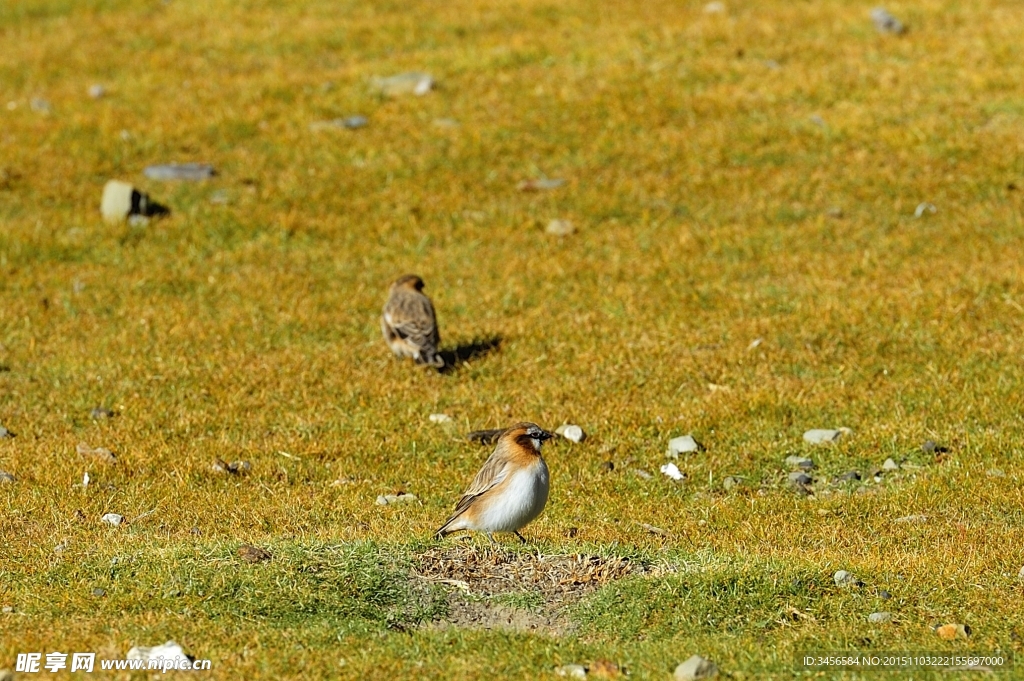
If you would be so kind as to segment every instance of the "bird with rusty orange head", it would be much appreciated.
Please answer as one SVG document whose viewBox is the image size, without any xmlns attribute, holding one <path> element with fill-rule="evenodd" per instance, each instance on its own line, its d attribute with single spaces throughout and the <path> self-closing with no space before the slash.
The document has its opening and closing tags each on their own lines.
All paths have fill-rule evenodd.
<svg viewBox="0 0 1024 681">
<path fill-rule="evenodd" d="M 437 539 L 460 530 L 484 532 L 493 544 L 493 532 L 513 532 L 521 541 L 525 542 L 519 530 L 538 517 L 544 508 L 549 494 L 549 472 L 541 453 L 542 444 L 554 435 L 532 423 L 520 423 L 509 428 L 499 437 L 495 448 L 457 504 L 454 512 L 436 533 Z"/>
<path fill-rule="evenodd" d="M 438 351 L 440 340 L 435 311 L 430 298 L 423 293 L 424 282 L 418 275 L 408 274 L 400 277 L 390 285 L 388 298 L 382 310 L 381 329 L 385 340 L 394 354 L 401 358 L 412 358 L 417 364 L 430 366 L 440 369 L 444 367 L 444 361 Z"/>
</svg>

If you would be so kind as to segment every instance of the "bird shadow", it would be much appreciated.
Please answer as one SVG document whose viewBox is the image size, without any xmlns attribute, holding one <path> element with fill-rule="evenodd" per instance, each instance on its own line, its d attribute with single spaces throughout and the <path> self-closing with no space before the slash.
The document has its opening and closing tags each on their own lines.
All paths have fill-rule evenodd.
<svg viewBox="0 0 1024 681">
<path fill-rule="evenodd" d="M 469 342 L 459 344 L 453 348 L 440 350 L 439 354 L 444 361 L 444 366 L 439 372 L 445 374 L 454 372 L 463 364 L 478 359 L 498 350 L 504 340 L 500 335 L 475 339 Z"/>
</svg>

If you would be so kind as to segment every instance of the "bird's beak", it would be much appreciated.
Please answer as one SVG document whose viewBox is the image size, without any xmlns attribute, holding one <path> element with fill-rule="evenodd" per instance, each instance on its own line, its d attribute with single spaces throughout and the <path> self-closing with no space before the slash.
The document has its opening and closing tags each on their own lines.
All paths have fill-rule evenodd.
<svg viewBox="0 0 1024 681">
<path fill-rule="evenodd" d="M 543 442 L 551 439 L 555 437 L 555 435 L 549 431 L 543 430 L 541 434 L 537 437 Z"/>
</svg>

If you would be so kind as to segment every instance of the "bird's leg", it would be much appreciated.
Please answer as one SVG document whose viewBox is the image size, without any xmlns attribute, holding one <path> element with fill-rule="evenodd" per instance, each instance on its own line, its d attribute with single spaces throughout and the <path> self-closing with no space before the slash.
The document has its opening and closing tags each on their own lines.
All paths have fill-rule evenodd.
<svg viewBox="0 0 1024 681">
<path fill-rule="evenodd" d="M 493 537 L 492 533 L 488 532 L 487 531 L 486 535 L 489 541 L 492 546 L 496 546 L 498 544 L 497 543 Z"/>
<path fill-rule="evenodd" d="M 518 531 L 514 531 L 515 536 L 519 538 L 522 543 L 526 545 L 527 541 Z"/>
</svg>

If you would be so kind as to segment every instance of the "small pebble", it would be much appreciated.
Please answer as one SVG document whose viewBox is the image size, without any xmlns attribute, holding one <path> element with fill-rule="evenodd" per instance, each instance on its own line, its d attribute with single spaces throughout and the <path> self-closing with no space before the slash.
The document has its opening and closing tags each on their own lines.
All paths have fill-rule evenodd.
<svg viewBox="0 0 1024 681">
<path fill-rule="evenodd" d="M 410 72 L 388 77 L 375 77 L 371 79 L 371 87 L 380 94 L 387 96 L 396 96 L 410 94 L 418 96 L 426 95 L 435 85 L 433 78 L 429 74 L 418 72 Z"/>
<path fill-rule="evenodd" d="M 567 220 L 555 219 L 549 222 L 545 230 L 547 234 L 563 237 L 573 234 L 575 231 L 575 227 L 573 223 Z"/>
<path fill-rule="evenodd" d="M 97 99 L 104 97 L 106 93 L 106 89 L 102 85 L 98 84 L 94 84 L 88 87 L 88 94 L 90 98 Z"/>
<path fill-rule="evenodd" d="M 938 454 L 945 453 L 949 451 L 947 447 L 937 444 L 935 441 L 927 440 L 921 446 L 922 451 L 927 454 Z"/>
<path fill-rule="evenodd" d="M 12 483 L 16 481 L 16 479 L 14 475 L 6 471 L 0 470 L 0 483 Z"/>
<path fill-rule="evenodd" d="M 850 471 L 839 476 L 838 481 L 842 482 L 861 481 L 861 474 L 857 471 Z"/>
<path fill-rule="evenodd" d="M 882 466 L 882 471 L 896 471 L 900 468 L 898 464 L 891 458 L 887 458 Z"/>
<path fill-rule="evenodd" d="M 564 185 L 565 180 L 557 178 L 541 178 L 539 179 L 527 180 L 520 182 L 517 186 L 518 191 L 528 192 L 550 190 L 558 188 Z"/>
<path fill-rule="evenodd" d="M 121 525 L 124 521 L 124 516 L 114 513 L 106 513 L 101 518 L 101 522 L 111 525 L 115 527 Z"/>
<path fill-rule="evenodd" d="M 441 413 L 436 413 L 428 415 L 429 421 L 436 424 L 447 423 L 452 421 L 452 419 L 449 415 Z"/>
<path fill-rule="evenodd" d="M 910 515 L 894 519 L 894 523 L 900 523 L 921 524 L 927 522 L 929 516 L 923 515 Z"/>
<path fill-rule="evenodd" d="M 671 458 L 677 458 L 679 454 L 701 451 L 702 447 L 694 438 L 692 435 L 689 434 L 671 439 L 668 444 L 667 456 Z"/>
<path fill-rule="evenodd" d="M 610 472 L 614 471 L 615 467 L 614 462 L 609 460 L 602 463 L 600 467 L 603 472 Z"/>
<path fill-rule="evenodd" d="M 653 534 L 661 536 L 667 536 L 668 533 L 664 530 L 655 526 L 645 523 L 640 524 L 644 529 Z"/>
<path fill-rule="evenodd" d="M 258 563 L 270 560 L 273 556 L 269 552 L 261 548 L 246 544 L 242 544 L 237 550 L 237 555 L 243 560 L 249 563 Z"/>
<path fill-rule="evenodd" d="M 347 129 L 352 130 L 364 127 L 368 124 L 368 119 L 364 116 L 352 116 L 322 121 L 317 121 L 310 124 L 308 128 L 312 131 L 317 131 L 335 129 Z"/>
<path fill-rule="evenodd" d="M 16 435 L 3 426 L 0 426 L 0 439 L 13 439 Z"/>
<path fill-rule="evenodd" d="M 696 681 L 702 679 L 709 679 L 717 677 L 719 672 L 717 666 L 711 661 L 699 655 L 693 655 L 684 662 L 678 665 L 674 671 L 673 677 L 674 681 Z"/>
<path fill-rule="evenodd" d="M 873 22 L 878 31 L 885 33 L 902 34 L 906 32 L 905 26 L 894 16 L 884 8 L 878 7 L 872 10 L 870 15 Z"/>
<path fill-rule="evenodd" d="M 166 181 L 180 180 L 193 181 L 199 181 L 209 179 L 217 174 L 211 165 L 199 163 L 173 163 L 153 165 L 146 167 L 143 172 L 146 177 L 153 180 Z"/>
<path fill-rule="evenodd" d="M 857 585 L 857 580 L 853 574 L 845 570 L 839 570 L 834 575 L 834 581 L 837 587 L 847 587 Z"/>
<path fill-rule="evenodd" d="M 555 433 L 574 443 L 581 443 L 586 439 L 586 435 L 579 425 L 565 424 L 560 426 L 556 429 Z"/>
<path fill-rule="evenodd" d="M 925 213 L 934 214 L 938 211 L 935 205 L 927 202 L 921 202 L 916 208 L 914 213 L 914 217 L 920 219 Z"/>
<path fill-rule="evenodd" d="M 723 481 L 723 488 L 727 493 L 741 486 L 742 484 L 742 478 L 735 476 L 727 476 Z"/>
<path fill-rule="evenodd" d="M 878 595 L 883 600 L 890 600 L 892 597 L 891 593 L 885 590 L 881 590 Z"/>
<path fill-rule="evenodd" d="M 13 613 L 14 611 L 14 607 L 12 606 L 2 606 L 4 607 L 0 608 L 0 612 L 1 612 L 5 614 Z"/>
<path fill-rule="evenodd" d="M 101 420 L 113 418 L 116 414 L 111 409 L 104 407 L 95 407 L 90 412 L 90 417 L 95 420 Z"/>
<path fill-rule="evenodd" d="M 410 493 L 401 492 L 398 494 L 393 494 L 379 495 L 376 500 L 376 505 L 388 505 L 406 502 L 416 501 L 417 497 Z"/>
<path fill-rule="evenodd" d="M 712 2 L 708 3 L 704 6 L 703 11 L 708 14 L 715 14 L 724 13 L 726 9 L 724 3 L 717 1 Z"/>
<path fill-rule="evenodd" d="M 665 475 L 676 481 L 684 480 L 686 479 L 686 475 L 682 473 L 674 463 L 668 463 L 660 466 L 660 471 Z"/>
<path fill-rule="evenodd" d="M 97 587 L 92 590 L 92 595 L 96 597 L 104 597 L 107 593 L 105 589 Z"/>
<path fill-rule="evenodd" d="M 971 633 L 971 629 L 969 625 L 954 623 L 949 623 L 935 628 L 936 634 L 944 640 L 966 639 L 970 637 Z"/>
<path fill-rule="evenodd" d="M 788 482 L 799 485 L 809 485 L 813 482 L 813 478 L 802 470 L 789 473 L 788 478 Z"/>
<path fill-rule="evenodd" d="M 644 470 L 640 469 L 632 469 L 632 472 L 639 477 L 646 480 L 649 480 L 653 478 L 652 474 Z"/>
<path fill-rule="evenodd" d="M 1019 571 L 1018 574 L 1018 579 L 1024 581 L 1024 566 L 1022 566 Z"/>
<path fill-rule="evenodd" d="M 803 435 L 804 441 L 813 444 L 832 443 L 853 432 L 848 428 L 840 428 L 838 429 L 813 429 L 806 431 Z"/>
<path fill-rule="evenodd" d="M 587 679 L 587 673 L 584 666 L 577 664 L 570 664 L 557 667 L 554 669 L 554 673 L 558 676 L 573 679 Z"/>
<path fill-rule="evenodd" d="M 987 469 L 986 474 L 988 477 L 1001 478 L 1006 478 L 1006 473 L 1001 469 L 997 468 Z"/>
<path fill-rule="evenodd" d="M 812 460 L 808 458 L 796 455 L 790 455 L 785 460 L 786 465 L 792 468 L 799 468 L 803 470 L 809 470 L 815 468 Z"/>
<path fill-rule="evenodd" d="M 868 622 L 876 624 L 889 622 L 892 620 L 892 616 L 890 612 L 876 612 L 868 615 Z"/>
<path fill-rule="evenodd" d="M 840 219 L 844 217 L 844 213 L 841 207 L 833 206 L 826 211 L 826 215 L 831 218 L 836 219 Z"/>
</svg>

